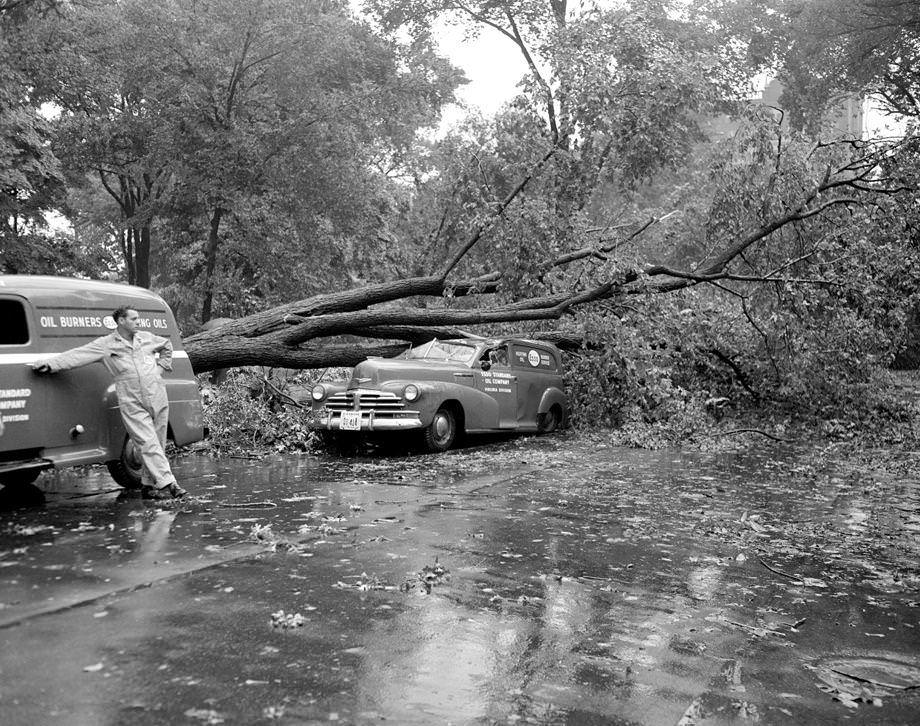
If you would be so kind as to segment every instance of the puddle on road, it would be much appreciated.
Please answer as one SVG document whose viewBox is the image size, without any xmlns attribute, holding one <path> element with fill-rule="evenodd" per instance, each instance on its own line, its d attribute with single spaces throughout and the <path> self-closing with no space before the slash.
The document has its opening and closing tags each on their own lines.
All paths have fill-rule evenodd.
<svg viewBox="0 0 920 726">
<path fill-rule="evenodd" d="M 38 642 L 66 643 L 71 656 L 56 665 L 61 677 L 93 678 L 94 700 L 76 698 L 68 709 L 110 722 L 162 723 L 168 714 L 194 721 L 321 723 L 634 723 L 650 724 L 829 723 L 878 719 L 908 722 L 920 712 L 914 669 L 919 645 L 917 542 L 912 524 L 918 483 L 889 481 L 862 474 L 816 470 L 802 454 L 769 448 L 733 455 L 605 449 L 592 439 L 526 439 L 439 456 L 387 459 L 182 460 L 177 469 L 196 498 L 164 509 L 106 492 L 73 500 L 64 484 L 51 492 L 46 509 L 11 513 L 0 532 L 0 618 L 67 593 L 127 589 L 71 613 L 0 630 L 3 672 L 23 684 L 46 664 Z M 57 704 L 63 691 L 49 687 L 36 698 L 34 709 Z M 146 577 L 154 586 L 133 593 L 128 585 Z M 170 700 L 157 689 L 168 682 Z"/>
<path fill-rule="evenodd" d="M 903 692 L 920 688 L 920 661 L 914 659 L 910 662 L 897 658 L 887 658 L 875 656 L 824 659 L 808 666 L 823 683 L 836 700 L 851 708 L 857 708 L 860 702 L 881 706 L 884 699 L 892 698 Z"/>
</svg>

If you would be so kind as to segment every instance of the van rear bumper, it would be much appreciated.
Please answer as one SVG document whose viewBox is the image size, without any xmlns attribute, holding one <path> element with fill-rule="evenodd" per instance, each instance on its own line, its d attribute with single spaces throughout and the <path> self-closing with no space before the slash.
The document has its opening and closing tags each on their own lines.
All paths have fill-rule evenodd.
<svg viewBox="0 0 920 726">
<path fill-rule="evenodd" d="M 113 457 L 107 449 L 98 447 L 84 447 L 65 447 L 58 449 L 47 449 L 41 452 L 45 456 L 39 457 L 7 460 L 0 462 L 0 475 L 19 471 L 36 470 L 102 463 L 117 458 L 117 454 Z"/>
<path fill-rule="evenodd" d="M 53 467 L 54 463 L 46 459 L 35 458 L 31 459 L 8 461 L 0 462 L 0 474 L 29 470 L 41 470 Z"/>
</svg>

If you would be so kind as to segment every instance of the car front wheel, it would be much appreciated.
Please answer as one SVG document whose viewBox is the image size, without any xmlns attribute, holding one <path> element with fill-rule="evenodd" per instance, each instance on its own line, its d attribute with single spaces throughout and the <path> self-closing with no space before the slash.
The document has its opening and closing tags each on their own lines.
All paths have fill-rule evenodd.
<svg viewBox="0 0 920 726">
<path fill-rule="evenodd" d="M 448 450 L 453 444 L 457 435 L 457 420 L 454 411 L 448 407 L 442 407 L 437 410 L 431 423 L 424 431 L 423 436 L 424 444 L 429 451 L 436 452 L 442 452 Z"/>
</svg>

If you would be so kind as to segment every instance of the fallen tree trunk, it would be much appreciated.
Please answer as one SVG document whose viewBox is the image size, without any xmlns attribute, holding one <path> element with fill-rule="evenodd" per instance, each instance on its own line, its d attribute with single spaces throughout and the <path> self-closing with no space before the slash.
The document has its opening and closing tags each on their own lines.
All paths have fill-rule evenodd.
<svg viewBox="0 0 920 726">
<path fill-rule="evenodd" d="M 729 279 L 746 283 L 805 282 L 816 284 L 836 284 L 820 278 L 801 279 L 783 278 L 780 274 L 788 265 L 762 275 L 731 273 L 731 264 L 753 246 L 767 243 L 771 236 L 789 226 L 845 205 L 857 205 L 872 190 L 873 156 L 869 153 L 832 171 L 780 213 L 755 225 L 750 231 L 717 247 L 695 270 L 681 270 L 658 264 L 619 270 L 613 277 L 553 294 L 499 304 L 486 302 L 502 281 L 503 271 L 493 269 L 472 279 L 450 282 L 449 275 L 483 236 L 490 224 L 481 225 L 464 241 L 437 274 L 418 276 L 307 298 L 239 319 L 185 338 L 184 344 L 196 373 L 243 365 L 264 365 L 293 368 L 351 366 L 370 355 L 395 355 L 409 345 L 436 338 L 470 337 L 469 327 L 514 322 L 559 320 L 578 307 L 602 300 L 622 301 L 627 295 L 667 293 L 700 284 L 718 284 Z M 602 258 L 611 247 L 609 243 L 596 248 L 580 248 L 545 262 L 546 271 L 581 261 Z M 526 184 L 526 178 L 499 206 L 495 218 L 500 217 Z M 557 333 L 556 342 L 564 342 L 570 349 L 582 345 L 577 335 Z M 343 343 L 342 336 L 386 340 L 386 344 Z M 628 237 L 635 238 L 658 220 L 640 222 Z M 456 306 L 455 297 L 471 301 L 466 307 Z M 553 341 L 553 333 L 530 335 Z M 419 299 L 430 301 L 432 307 L 419 307 Z M 548 159 L 552 152 L 541 159 L 538 167 Z"/>
<path fill-rule="evenodd" d="M 353 366 L 370 356 L 394 357 L 409 346 L 405 343 L 372 346 L 356 344 L 332 344 L 308 348 L 280 346 L 263 339 L 254 339 L 231 335 L 196 342 L 187 350 L 196 374 L 217 369 L 256 365 L 281 368 L 304 369 L 314 369 L 341 366 Z"/>
</svg>

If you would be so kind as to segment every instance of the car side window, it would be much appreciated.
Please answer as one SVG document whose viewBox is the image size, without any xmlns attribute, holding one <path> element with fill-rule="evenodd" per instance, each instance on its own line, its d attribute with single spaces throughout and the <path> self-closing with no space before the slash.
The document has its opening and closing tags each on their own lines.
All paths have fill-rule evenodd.
<svg viewBox="0 0 920 726">
<path fill-rule="evenodd" d="M 489 351 L 488 356 L 489 362 L 493 365 L 508 366 L 508 353 L 507 348 L 503 346 L 503 347 L 493 349 Z"/>
<path fill-rule="evenodd" d="M 0 299 L 0 317 L 4 322 L 0 332 L 0 345 L 24 345 L 29 343 L 30 338 L 25 308 L 20 301 L 12 299 Z"/>
</svg>

